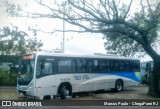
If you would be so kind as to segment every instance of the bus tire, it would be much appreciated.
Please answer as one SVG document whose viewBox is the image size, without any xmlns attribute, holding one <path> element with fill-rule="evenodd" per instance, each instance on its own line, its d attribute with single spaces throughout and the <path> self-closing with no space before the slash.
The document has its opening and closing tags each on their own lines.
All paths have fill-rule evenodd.
<svg viewBox="0 0 160 109">
<path fill-rule="evenodd" d="M 62 87 L 61 85 L 60 92 L 60 98 L 62 99 L 66 99 L 67 97 L 68 96 L 69 96 L 71 92 L 70 91 L 72 90 L 68 89 L 70 88 L 65 85 L 63 85 Z"/>
<path fill-rule="evenodd" d="M 123 91 L 123 81 L 121 80 L 117 80 L 115 83 L 115 90 L 116 92 L 120 92 Z"/>
</svg>

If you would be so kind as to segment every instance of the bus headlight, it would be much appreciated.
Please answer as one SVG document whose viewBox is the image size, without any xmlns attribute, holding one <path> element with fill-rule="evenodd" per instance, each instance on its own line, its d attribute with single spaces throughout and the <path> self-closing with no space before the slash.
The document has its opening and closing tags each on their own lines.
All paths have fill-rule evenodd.
<svg viewBox="0 0 160 109">
<path fill-rule="evenodd" d="M 29 89 L 31 89 L 33 85 L 31 83 L 29 86 Z"/>
</svg>

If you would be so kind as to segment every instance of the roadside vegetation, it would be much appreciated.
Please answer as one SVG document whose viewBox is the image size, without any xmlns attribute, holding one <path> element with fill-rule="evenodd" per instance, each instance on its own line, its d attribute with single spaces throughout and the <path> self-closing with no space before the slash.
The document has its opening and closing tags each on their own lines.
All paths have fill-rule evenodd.
<svg viewBox="0 0 160 109">
<path fill-rule="evenodd" d="M 147 74 L 143 75 L 145 76 L 142 76 L 142 80 L 141 84 L 147 84 L 148 86 L 149 82 L 149 77 L 148 79 Z"/>
<path fill-rule="evenodd" d="M 0 70 L 0 86 L 16 86 L 17 78 L 17 73 L 13 72 L 15 73 L 11 73 L 8 71 L 4 71 Z"/>
</svg>

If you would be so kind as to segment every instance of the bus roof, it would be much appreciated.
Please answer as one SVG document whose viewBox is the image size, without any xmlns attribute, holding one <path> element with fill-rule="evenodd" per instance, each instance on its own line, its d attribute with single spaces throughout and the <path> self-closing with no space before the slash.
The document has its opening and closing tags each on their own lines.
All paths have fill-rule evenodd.
<svg viewBox="0 0 160 109">
<path fill-rule="evenodd" d="M 117 55 L 113 55 L 109 54 L 110 55 L 104 54 L 106 55 L 102 54 L 69 54 L 59 53 L 55 53 L 41 52 L 36 52 L 31 54 L 36 54 L 38 56 L 54 56 L 59 57 L 57 56 L 64 57 L 68 57 L 83 58 L 94 58 L 109 59 L 117 59 L 132 60 L 141 60 L 137 58 L 126 57 Z"/>
</svg>

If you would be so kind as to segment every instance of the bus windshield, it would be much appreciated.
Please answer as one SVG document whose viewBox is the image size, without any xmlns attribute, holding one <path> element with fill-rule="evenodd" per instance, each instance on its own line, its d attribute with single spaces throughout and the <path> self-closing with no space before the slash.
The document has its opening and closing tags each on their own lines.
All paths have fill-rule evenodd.
<svg viewBox="0 0 160 109">
<path fill-rule="evenodd" d="M 20 63 L 19 68 L 18 83 L 20 85 L 25 85 L 29 84 L 29 83 L 32 79 L 33 78 L 34 70 L 35 61 L 33 60 L 22 60 Z"/>
</svg>

